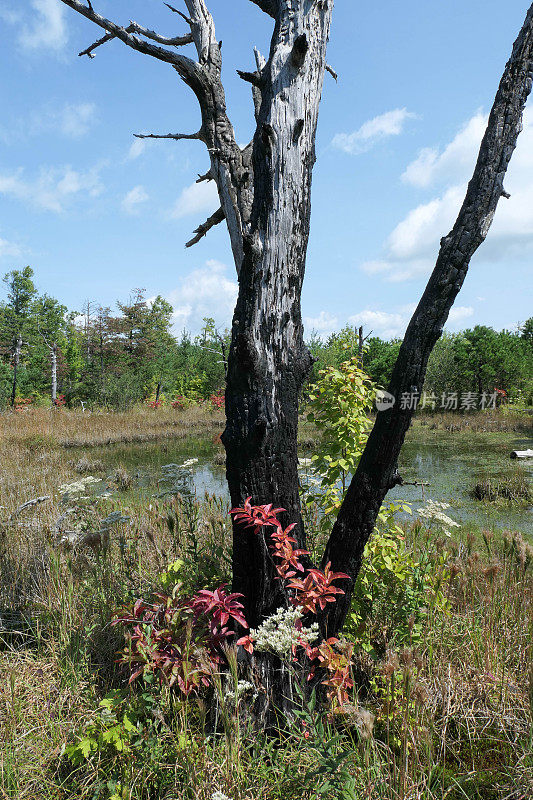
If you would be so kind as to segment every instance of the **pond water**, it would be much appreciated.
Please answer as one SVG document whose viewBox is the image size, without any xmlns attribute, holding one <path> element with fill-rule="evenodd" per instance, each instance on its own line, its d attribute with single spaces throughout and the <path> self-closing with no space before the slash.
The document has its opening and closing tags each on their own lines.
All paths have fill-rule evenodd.
<svg viewBox="0 0 533 800">
<path fill-rule="evenodd" d="M 492 476 L 515 469 L 524 473 L 531 482 L 533 478 L 533 461 L 510 461 L 511 450 L 533 448 L 533 439 L 528 439 L 477 434 L 468 437 L 441 432 L 419 430 L 410 435 L 402 451 L 400 462 L 400 472 L 405 482 L 416 484 L 396 487 L 388 496 L 387 500 L 412 504 L 413 513 L 429 499 L 450 503 L 450 516 L 460 523 L 472 522 L 482 527 L 519 530 L 533 538 L 533 508 L 520 509 L 474 500 L 469 493 L 480 476 Z M 192 492 L 201 498 L 205 492 L 228 498 L 224 466 L 214 463 L 221 458 L 222 448 L 209 439 L 187 439 L 145 444 L 111 445 L 104 448 L 93 448 L 85 454 L 91 459 L 101 459 L 109 470 L 122 465 L 134 480 L 135 491 L 151 496 L 176 485 L 182 492 Z M 171 472 L 171 480 L 164 480 L 164 472 Z M 191 460 L 195 461 L 184 467 L 179 466 Z M 166 465 L 176 465 L 164 471 Z"/>
</svg>

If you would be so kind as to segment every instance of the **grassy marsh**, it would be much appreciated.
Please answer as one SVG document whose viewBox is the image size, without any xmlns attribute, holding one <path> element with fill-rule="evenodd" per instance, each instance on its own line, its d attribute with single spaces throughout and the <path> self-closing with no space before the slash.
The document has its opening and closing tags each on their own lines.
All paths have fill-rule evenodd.
<svg viewBox="0 0 533 800">
<path fill-rule="evenodd" d="M 372 625 L 384 629 L 384 650 L 377 660 L 361 653 L 357 662 L 359 697 L 353 700 L 376 716 L 372 736 L 362 736 L 349 714 L 340 720 L 320 718 L 302 706 L 306 727 L 296 726 L 273 742 L 246 728 L 236 706 L 220 696 L 215 700 L 220 714 L 217 733 L 205 725 L 205 699 L 182 701 L 152 687 L 130 689 L 114 662 L 122 633 L 108 624 L 119 607 L 159 586 L 159 577 L 169 562 L 183 559 L 191 582 L 215 582 L 229 576 L 230 534 L 226 503 L 221 499 L 150 499 L 130 489 L 122 461 L 102 463 L 109 439 L 127 447 L 127 436 L 204 436 L 209 443 L 222 430 L 222 416 L 213 412 L 180 416 L 132 415 L 92 415 L 92 419 L 38 411 L 38 417 L 6 415 L 1 418 L 0 457 L 0 618 L 0 797 L 21 800 L 211 800 L 217 791 L 233 800 L 314 800 L 320 797 L 389 800 L 520 800 L 533 796 L 533 548 L 520 533 L 463 524 L 449 539 L 423 527 L 419 521 L 403 523 L 408 551 L 438 575 L 447 613 L 436 613 L 428 595 L 422 636 L 400 644 L 377 609 Z M 89 528 L 117 509 L 130 520 L 112 527 L 107 547 L 60 548 L 57 522 L 66 509 L 57 487 L 90 474 L 115 478 L 110 493 L 87 504 L 81 523 Z M 104 746 L 75 765 L 66 758 L 65 747 L 117 728 L 127 747 Z M 488 440 L 504 456 L 520 430 L 452 433 L 467 442 Z M 447 434 L 417 423 L 410 440 Z M 39 495 L 51 497 L 10 519 L 24 502 Z M 124 715 L 135 720 L 136 734 L 122 731 Z M 303 442 L 311 448 L 312 430 L 304 427 Z M 68 446 L 74 440 L 86 446 L 79 453 Z M 98 703 L 113 697 L 110 713 Z"/>
</svg>

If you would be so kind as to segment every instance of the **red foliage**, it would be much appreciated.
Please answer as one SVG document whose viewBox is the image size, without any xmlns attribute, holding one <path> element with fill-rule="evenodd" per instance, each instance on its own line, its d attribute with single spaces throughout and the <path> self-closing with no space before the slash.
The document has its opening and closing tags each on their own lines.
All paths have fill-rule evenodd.
<svg viewBox="0 0 533 800">
<path fill-rule="evenodd" d="M 299 560 L 300 556 L 309 555 L 308 551 L 292 547 L 298 542 L 290 534 L 296 526 L 294 523 L 284 529 L 277 517 L 284 509 L 272 507 L 272 504 L 252 507 L 251 498 L 247 498 L 243 508 L 235 508 L 230 512 L 236 521 L 254 529 L 256 534 L 267 528 L 272 528 L 270 549 L 277 560 L 276 567 L 279 578 L 285 581 L 286 588 L 294 593 L 291 600 L 294 606 L 302 610 L 302 614 L 317 614 L 319 610 L 323 611 L 329 603 L 336 602 L 336 596 L 345 592 L 334 584 L 336 580 L 350 579 L 348 575 L 340 572 L 333 573 L 330 561 L 323 571 L 315 568 L 309 568 L 304 578 L 296 577 L 297 572 L 306 572 Z M 353 644 L 347 647 L 333 636 L 316 647 L 312 647 L 302 638 L 299 643 L 304 647 L 307 657 L 314 662 L 308 679 L 314 678 L 317 665 L 327 673 L 321 682 L 326 688 L 328 697 L 331 701 L 337 700 L 341 705 L 349 700 L 348 691 L 354 686 L 351 677 L 351 659 Z M 253 653 L 253 639 L 249 634 L 238 640 L 237 644 L 243 646 L 249 653 Z"/>
<path fill-rule="evenodd" d="M 58 408 L 64 407 L 66 404 L 66 400 L 64 395 L 62 394 L 58 394 L 60 395 L 57 395 L 55 400 L 54 402 L 54 406 Z"/>
<path fill-rule="evenodd" d="M 132 668 L 130 682 L 142 675 L 153 673 L 173 687 L 175 683 L 186 696 L 211 683 L 213 673 L 225 661 L 224 646 L 235 635 L 228 626 L 232 621 L 243 628 L 248 628 L 239 594 L 228 594 L 224 585 L 213 591 L 201 590 L 192 598 L 178 598 L 177 593 L 156 595 L 154 603 L 136 602 L 132 610 L 121 615 L 113 622 L 131 628 L 127 633 L 128 644 L 120 660 Z M 346 574 L 332 572 L 329 562 L 323 571 L 315 568 L 305 569 L 299 559 L 309 551 L 293 547 L 297 542 L 291 534 L 295 527 L 294 522 L 284 529 L 277 516 L 284 510 L 271 505 L 253 506 L 249 497 L 242 508 L 235 508 L 230 512 L 236 522 L 253 529 L 256 534 L 268 530 L 271 550 L 278 575 L 291 595 L 291 602 L 303 614 L 316 614 L 345 592 L 333 583 L 350 577 Z M 327 688 L 328 698 L 341 704 L 348 700 L 348 692 L 353 686 L 350 675 L 352 648 L 331 637 L 314 647 L 302 635 L 292 652 L 295 659 L 297 646 L 301 646 L 313 665 L 308 679 L 313 678 L 318 667 L 325 675 L 320 682 Z M 251 654 L 254 650 L 253 637 L 248 634 L 238 639 L 237 644 Z M 304 625 L 299 618 L 295 627 L 301 631 Z"/>
<path fill-rule="evenodd" d="M 219 409 L 223 408 L 225 404 L 225 396 L 223 392 L 219 392 L 212 395 L 211 394 L 210 401 L 214 408 Z"/>
<path fill-rule="evenodd" d="M 182 599 L 163 593 L 157 594 L 154 598 L 160 602 L 150 604 L 138 599 L 131 611 L 127 611 L 114 620 L 113 625 L 121 624 L 132 628 L 126 633 L 127 645 L 118 661 L 129 665 L 132 670 L 130 683 L 142 675 L 153 673 L 171 686 L 177 685 L 183 694 L 187 695 L 209 685 L 213 673 L 225 659 L 223 646 L 234 634 L 227 626 L 231 618 L 243 627 L 247 627 L 243 614 L 243 605 L 237 600 L 241 595 L 227 594 L 224 585 L 213 592 L 202 591 L 190 599 Z"/>
<path fill-rule="evenodd" d="M 14 411 L 21 411 L 27 408 L 32 402 L 32 398 L 15 398 Z"/>
<path fill-rule="evenodd" d="M 306 647 L 306 654 L 310 660 L 314 662 L 308 677 L 308 681 L 314 678 L 317 666 L 326 670 L 327 676 L 320 681 L 327 689 L 327 696 L 331 703 L 336 699 L 341 706 L 349 700 L 348 691 L 353 688 L 353 681 L 351 675 L 353 644 L 343 644 L 337 638 L 331 637 L 316 647 Z"/>
<path fill-rule="evenodd" d="M 182 396 L 178 396 L 171 404 L 171 408 L 178 410 L 183 410 L 185 407 L 185 398 Z"/>
<path fill-rule="evenodd" d="M 227 595 L 225 592 L 225 585 L 214 591 L 202 590 L 191 600 L 191 608 L 198 614 L 211 615 L 214 623 L 219 624 L 225 629 L 231 617 L 243 627 L 248 627 L 245 619 L 242 613 L 243 605 L 236 600 L 243 595 L 236 593 Z"/>
<path fill-rule="evenodd" d="M 324 570 L 310 569 L 305 579 L 297 579 L 293 578 L 287 585 L 288 588 L 293 589 L 297 592 L 294 603 L 299 606 L 307 613 L 317 613 L 317 606 L 321 611 L 326 608 L 327 603 L 331 603 L 336 601 L 336 595 L 345 593 L 341 589 L 332 585 L 334 580 L 349 579 L 348 575 L 344 573 L 335 573 L 331 572 L 331 564 L 329 561 Z"/>
</svg>

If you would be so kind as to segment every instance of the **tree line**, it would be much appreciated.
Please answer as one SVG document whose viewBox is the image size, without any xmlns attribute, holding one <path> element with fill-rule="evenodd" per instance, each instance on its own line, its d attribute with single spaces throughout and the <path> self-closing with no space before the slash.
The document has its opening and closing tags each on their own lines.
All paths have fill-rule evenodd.
<svg viewBox="0 0 533 800">
<path fill-rule="evenodd" d="M 35 284 L 33 269 L 26 267 L 5 274 L 6 299 L 0 303 L 0 405 L 4 407 L 29 401 L 36 405 L 53 403 L 71 406 L 103 406 L 115 409 L 125 409 L 144 400 L 156 405 L 164 401 L 177 403 L 201 401 L 221 392 L 224 388 L 230 332 L 217 330 L 213 319 L 206 318 L 199 334 L 194 337 L 185 330 L 177 336 L 172 329 L 172 307 L 161 295 L 148 302 L 142 289 L 133 290 L 127 302 L 117 302 L 115 309 L 89 301 L 82 310 L 73 311 L 46 293 L 40 294 Z M 497 389 L 510 399 L 528 404 L 533 403 L 533 317 L 513 331 L 498 331 L 482 325 L 457 333 L 445 333 L 436 345 L 429 362 L 425 390 L 438 398 L 447 393 L 490 393 Z M 348 326 L 324 338 L 312 332 L 307 343 L 315 361 L 308 382 L 315 382 L 320 370 L 358 356 L 371 379 L 379 386 L 387 386 L 401 345 L 401 339 L 386 340 L 370 334 L 365 340 L 360 329 Z"/>
</svg>

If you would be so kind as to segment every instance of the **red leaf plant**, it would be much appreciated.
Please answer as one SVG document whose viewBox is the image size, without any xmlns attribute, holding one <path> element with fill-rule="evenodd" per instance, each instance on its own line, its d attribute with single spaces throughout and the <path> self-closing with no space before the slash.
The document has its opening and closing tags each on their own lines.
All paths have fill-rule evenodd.
<svg viewBox="0 0 533 800">
<path fill-rule="evenodd" d="M 223 408 L 225 404 L 225 396 L 222 392 L 218 392 L 220 393 L 210 395 L 210 401 L 213 407 L 217 409 Z"/>
<path fill-rule="evenodd" d="M 297 577 L 298 572 L 305 573 L 305 569 L 298 559 L 304 555 L 309 555 L 308 551 L 292 547 L 298 542 L 290 534 L 296 526 L 294 523 L 284 529 L 277 516 L 285 509 L 273 508 L 272 504 L 257 506 L 251 505 L 251 498 L 247 498 L 242 508 L 235 508 L 230 512 L 236 521 L 242 523 L 244 527 L 252 527 L 256 534 L 267 528 L 272 528 L 269 546 L 273 556 L 278 577 L 285 582 L 285 586 L 291 593 L 290 601 L 294 607 L 301 609 L 302 614 L 316 614 L 325 609 L 328 603 L 335 603 L 337 595 L 344 594 L 343 590 L 333 584 L 336 580 L 349 579 L 348 574 L 331 571 L 331 562 L 326 565 L 324 571 L 314 568 L 308 569 L 304 577 Z M 332 702 L 336 700 L 341 705 L 349 700 L 348 691 L 354 686 L 351 677 L 351 658 L 353 645 L 347 646 L 338 639 L 331 637 L 314 648 L 302 637 L 299 641 L 309 659 L 314 662 L 309 675 L 310 681 L 315 675 L 318 666 L 327 674 L 320 682 L 326 687 L 328 699 Z M 247 634 L 236 642 L 251 654 L 254 650 L 253 635 Z M 296 626 L 298 630 L 302 629 L 301 620 L 297 620 Z"/>
<path fill-rule="evenodd" d="M 18 412 L 22 411 L 28 408 L 31 403 L 33 402 L 32 398 L 21 398 L 19 397 L 15 399 L 14 410 Z"/>
<path fill-rule="evenodd" d="M 138 599 L 134 606 L 117 617 L 112 624 L 127 626 L 125 648 L 120 655 L 119 663 L 128 664 L 131 670 L 130 683 L 142 676 L 154 674 L 163 682 L 167 682 L 171 687 L 175 685 L 187 696 L 209 685 L 213 674 L 225 661 L 224 646 L 234 635 L 227 625 L 232 619 L 243 627 L 248 628 L 243 612 L 243 607 L 238 599 L 242 595 L 226 593 L 224 585 L 213 592 L 204 590 L 191 598 L 180 598 L 175 592 L 171 595 L 164 593 L 155 594 L 153 604 Z"/>
<path fill-rule="evenodd" d="M 153 674 L 171 686 L 177 685 L 185 696 L 211 684 L 213 673 L 226 663 L 224 648 L 235 635 L 229 624 L 234 623 L 248 630 L 240 594 L 227 593 L 224 585 L 213 591 L 203 590 L 191 598 L 179 597 L 179 585 L 172 594 L 157 593 L 152 604 L 138 599 L 133 608 L 122 613 L 112 623 L 127 626 L 127 643 L 119 660 L 131 668 L 130 683 L 141 676 Z M 274 508 L 272 504 L 255 506 L 248 497 L 242 508 L 235 508 L 230 513 L 236 521 L 258 533 L 268 530 L 271 550 L 279 580 L 284 581 L 292 606 L 304 615 L 316 614 L 345 592 L 333 583 L 349 577 L 345 574 L 332 572 L 329 562 L 323 571 L 315 568 L 305 569 L 300 560 L 308 551 L 293 547 L 298 543 L 291 534 L 296 524 L 284 528 L 277 517 L 284 509 Z M 307 640 L 301 617 L 294 622 L 296 632 L 292 652 L 295 661 L 300 646 L 312 664 L 309 680 L 320 670 L 329 701 L 343 704 L 349 700 L 348 692 L 353 686 L 350 675 L 353 644 L 349 646 L 332 637 L 314 646 Z M 254 631 L 236 641 L 251 655 L 254 651 Z"/>
<path fill-rule="evenodd" d="M 307 680 L 313 680 L 318 665 L 327 671 L 326 677 L 320 682 L 326 687 L 328 700 L 332 703 L 336 700 L 340 707 L 349 700 L 349 690 L 353 688 L 353 682 L 351 675 L 353 644 L 341 643 L 339 639 L 331 637 L 316 647 L 306 647 L 306 654 L 310 660 L 314 662 Z"/>
</svg>

